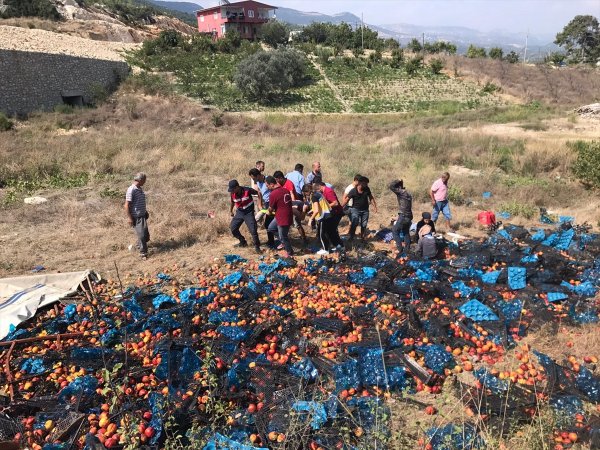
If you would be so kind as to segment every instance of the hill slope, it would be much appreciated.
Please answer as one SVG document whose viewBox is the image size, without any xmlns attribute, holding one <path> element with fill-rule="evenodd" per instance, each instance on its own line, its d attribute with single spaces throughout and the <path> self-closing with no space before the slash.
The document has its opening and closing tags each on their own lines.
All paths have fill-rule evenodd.
<svg viewBox="0 0 600 450">
<path fill-rule="evenodd" d="M 156 0 L 147 0 L 152 4 L 171 11 L 176 11 L 188 14 L 195 15 L 195 11 L 204 8 L 196 3 L 188 2 L 175 2 Z"/>
</svg>

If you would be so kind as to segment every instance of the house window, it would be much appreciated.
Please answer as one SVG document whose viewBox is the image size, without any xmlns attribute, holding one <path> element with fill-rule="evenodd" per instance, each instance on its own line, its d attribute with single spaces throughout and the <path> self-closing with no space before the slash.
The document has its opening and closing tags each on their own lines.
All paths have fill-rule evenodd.
<svg viewBox="0 0 600 450">
<path fill-rule="evenodd" d="M 200 15 L 200 22 L 204 22 L 205 17 L 203 16 L 205 15 Z"/>
<path fill-rule="evenodd" d="M 254 18 L 254 10 L 248 10 L 248 17 L 250 18 Z"/>
<path fill-rule="evenodd" d="M 221 34 L 224 35 L 226 34 L 226 29 L 225 25 L 221 25 Z"/>
<path fill-rule="evenodd" d="M 216 20 L 218 19 L 218 13 L 216 10 L 213 14 L 213 19 Z"/>
</svg>

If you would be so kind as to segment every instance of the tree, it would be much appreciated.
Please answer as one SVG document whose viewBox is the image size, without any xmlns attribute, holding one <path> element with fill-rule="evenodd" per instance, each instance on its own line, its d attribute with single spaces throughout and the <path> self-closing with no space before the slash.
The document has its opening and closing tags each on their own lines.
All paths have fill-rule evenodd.
<svg viewBox="0 0 600 450">
<path fill-rule="evenodd" d="M 341 24 L 335 25 L 330 25 L 327 41 L 328 44 L 335 47 L 340 47 L 345 49 L 352 47 L 354 36 L 354 32 L 352 28 L 348 23 L 342 22 Z"/>
<path fill-rule="evenodd" d="M 503 58 L 503 52 L 502 48 L 498 47 L 494 47 L 490 49 L 489 54 L 490 58 L 500 60 L 504 59 Z"/>
<path fill-rule="evenodd" d="M 510 51 L 504 58 L 504 60 L 512 64 L 515 64 L 519 62 L 519 55 L 514 51 Z"/>
<path fill-rule="evenodd" d="M 402 48 L 397 48 L 392 50 L 391 55 L 391 59 L 390 66 L 397 69 L 401 68 L 402 65 L 404 60 L 404 52 Z"/>
<path fill-rule="evenodd" d="M 414 53 L 418 53 L 422 51 L 422 46 L 418 39 L 414 38 L 407 44 L 407 49 L 408 49 Z"/>
<path fill-rule="evenodd" d="M 437 75 L 441 73 L 441 72 L 444 67 L 444 62 L 443 60 L 438 58 L 434 58 L 429 62 L 429 66 L 432 73 Z"/>
<path fill-rule="evenodd" d="M 329 34 L 329 29 L 330 25 L 325 23 L 314 22 L 302 29 L 302 36 L 304 41 L 310 42 L 316 44 L 321 44 L 326 42 L 328 38 Z"/>
<path fill-rule="evenodd" d="M 586 62 L 595 63 L 600 57 L 600 26 L 597 18 L 590 15 L 578 15 L 566 25 L 562 31 L 557 34 L 554 43 L 564 48 L 569 58 L 575 62 Z"/>
<path fill-rule="evenodd" d="M 384 48 L 387 50 L 392 50 L 400 48 L 400 44 L 396 39 L 392 38 L 388 38 L 384 40 Z"/>
<path fill-rule="evenodd" d="M 471 44 L 468 48 L 466 55 L 469 58 L 485 58 L 486 56 L 486 51 L 484 48 L 475 46 L 476 45 Z"/>
<path fill-rule="evenodd" d="M 287 43 L 289 38 L 289 29 L 282 23 L 278 21 L 272 20 L 262 25 L 259 32 L 259 37 L 262 41 L 271 46 L 275 48 L 279 45 Z"/>
<path fill-rule="evenodd" d="M 544 61 L 545 63 L 552 64 L 558 66 L 562 65 L 564 64 L 567 57 L 564 53 L 556 52 L 551 52 L 551 53 L 546 56 L 545 55 Z"/>
<path fill-rule="evenodd" d="M 251 100 L 268 103 L 284 93 L 290 88 L 298 85 L 304 81 L 307 63 L 305 58 L 300 52 L 281 48 L 270 52 L 260 51 L 244 59 L 238 64 L 234 78 L 235 84 L 245 97 Z"/>
</svg>

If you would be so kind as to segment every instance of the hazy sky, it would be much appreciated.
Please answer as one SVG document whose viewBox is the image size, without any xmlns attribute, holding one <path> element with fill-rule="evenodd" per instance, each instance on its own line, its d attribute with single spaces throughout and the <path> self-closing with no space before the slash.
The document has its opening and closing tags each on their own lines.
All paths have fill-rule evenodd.
<svg viewBox="0 0 600 450">
<path fill-rule="evenodd" d="M 263 2 L 276 6 L 287 7 L 304 11 L 315 11 L 327 14 L 349 11 L 359 16 L 363 13 L 365 22 L 376 25 L 396 23 L 408 23 L 416 25 L 443 25 L 464 26 L 482 31 L 501 29 L 516 32 L 529 30 L 533 33 L 544 34 L 554 34 L 561 30 L 576 14 L 592 14 L 600 19 L 600 0 L 273 0 Z M 203 0 L 194 0 L 201 4 Z"/>
</svg>

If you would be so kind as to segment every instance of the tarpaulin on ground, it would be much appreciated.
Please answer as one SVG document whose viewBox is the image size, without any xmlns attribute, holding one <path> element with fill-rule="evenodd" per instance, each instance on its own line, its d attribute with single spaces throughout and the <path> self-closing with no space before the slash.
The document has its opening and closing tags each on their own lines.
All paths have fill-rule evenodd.
<svg viewBox="0 0 600 450">
<path fill-rule="evenodd" d="M 76 292 L 80 284 L 89 276 L 93 279 L 99 278 L 96 273 L 87 270 L 79 272 L 34 275 L 0 279 L 0 339 L 5 338 L 13 327 L 34 316 L 38 308 L 54 303 Z"/>
</svg>

